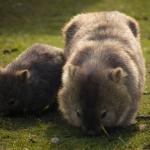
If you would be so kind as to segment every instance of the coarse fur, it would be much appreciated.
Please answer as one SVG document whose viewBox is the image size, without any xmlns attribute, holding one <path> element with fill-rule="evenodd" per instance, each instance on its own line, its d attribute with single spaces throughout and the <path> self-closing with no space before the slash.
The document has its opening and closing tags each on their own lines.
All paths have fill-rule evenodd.
<svg viewBox="0 0 150 150">
<path fill-rule="evenodd" d="M 59 108 L 63 115 L 72 125 L 80 127 L 90 133 L 98 133 L 103 125 L 105 127 L 128 126 L 134 122 L 138 107 L 139 101 L 143 92 L 145 76 L 145 69 L 144 60 L 140 45 L 139 27 L 137 22 L 132 18 L 122 13 L 115 11 L 111 11 L 109 12 L 100 12 L 80 14 L 74 17 L 66 25 L 63 30 L 65 41 L 65 47 L 64 51 L 67 61 L 63 69 L 62 83 L 62 87 L 59 92 L 58 96 Z"/>
<path fill-rule="evenodd" d="M 37 43 L 23 52 L 13 61 L 4 68 L 0 69 L 0 114 L 5 115 L 28 114 L 40 114 L 44 112 L 44 111 L 53 107 L 59 86 L 60 86 L 61 80 L 62 67 L 64 63 L 64 59 L 63 50 L 49 45 Z"/>
</svg>

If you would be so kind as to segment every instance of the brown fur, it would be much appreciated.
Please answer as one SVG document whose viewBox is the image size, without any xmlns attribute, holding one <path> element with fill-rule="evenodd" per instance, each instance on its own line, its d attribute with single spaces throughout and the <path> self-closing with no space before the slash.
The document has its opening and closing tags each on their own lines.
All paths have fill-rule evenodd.
<svg viewBox="0 0 150 150">
<path fill-rule="evenodd" d="M 58 98 L 60 109 L 64 116 L 68 121 L 69 123 L 87 130 L 92 130 L 99 132 L 101 126 L 110 127 L 130 125 L 134 121 L 136 114 L 140 97 L 141 97 L 143 91 L 144 85 L 145 67 L 140 45 L 140 41 L 139 28 L 137 23 L 134 19 L 119 12 L 98 12 L 96 13 L 90 13 L 77 15 L 68 23 L 66 25 L 63 30 L 65 41 L 65 55 L 67 59 L 67 63 L 64 67 L 62 80 L 63 82 L 63 86 L 59 92 Z"/>
<path fill-rule="evenodd" d="M 14 115 L 23 113 L 24 114 L 40 114 L 44 112 L 49 109 L 49 110 L 53 109 L 53 106 L 55 102 L 55 98 L 57 93 L 57 91 L 60 85 L 60 80 L 62 71 L 62 67 L 64 63 L 64 57 L 63 52 L 61 49 L 44 44 L 35 44 L 26 50 L 21 54 L 13 61 L 0 71 L 0 114 L 7 115 Z"/>
</svg>

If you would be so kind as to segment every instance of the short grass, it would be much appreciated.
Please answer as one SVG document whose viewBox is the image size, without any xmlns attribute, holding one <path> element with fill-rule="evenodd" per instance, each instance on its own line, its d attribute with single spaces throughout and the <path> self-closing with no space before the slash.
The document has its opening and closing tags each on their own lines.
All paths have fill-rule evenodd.
<svg viewBox="0 0 150 150">
<path fill-rule="evenodd" d="M 141 39 L 144 55 L 146 59 L 147 73 L 147 79 L 145 89 L 145 91 L 150 92 L 150 20 L 150 1 L 148 0 L 97 0 L 82 0 L 78 1 L 70 0 L 7 0 L 0 0 L 0 66 L 4 66 L 10 62 L 26 48 L 30 46 L 34 43 L 39 42 L 50 44 L 61 47 L 63 47 L 63 39 L 61 35 L 61 28 L 69 18 L 78 13 L 91 11 L 114 10 L 118 10 L 134 17 L 139 21 L 141 29 Z M 150 120 L 144 121 L 138 121 L 136 125 L 133 127 L 117 130 L 108 136 L 103 134 L 98 137 L 88 137 L 82 134 L 80 130 L 70 126 L 66 122 L 61 119 L 60 115 L 56 113 L 52 113 L 45 117 L 39 118 L 30 117 L 6 118 L 0 118 L 0 150 L 50 150 L 48 149 L 57 150 L 122 150 L 140 150 L 149 145 L 150 150 Z M 150 95 L 148 94 L 143 96 L 140 106 L 139 114 L 146 114 L 150 113 Z M 51 138 L 56 136 L 60 139 L 60 144 L 51 144 Z M 138 130 L 138 124 L 147 124 L 148 127 L 143 131 Z M 17 50 L 13 52 L 9 51 L 14 48 Z"/>
</svg>

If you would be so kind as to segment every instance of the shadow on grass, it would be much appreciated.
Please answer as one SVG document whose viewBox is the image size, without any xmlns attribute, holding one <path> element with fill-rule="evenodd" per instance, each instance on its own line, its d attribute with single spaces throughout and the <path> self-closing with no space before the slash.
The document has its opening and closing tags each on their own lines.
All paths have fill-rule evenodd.
<svg viewBox="0 0 150 150">
<path fill-rule="evenodd" d="M 78 128 L 72 126 L 67 123 L 62 117 L 59 112 L 50 112 L 43 115 L 39 116 L 30 115 L 32 116 L 26 116 L 22 115 L 9 117 L 0 117 L 0 128 L 3 129 L 11 130 L 16 130 L 21 128 L 25 128 L 34 126 L 37 122 L 52 123 L 54 127 L 58 128 L 58 131 L 60 130 L 63 135 L 65 135 L 67 137 L 74 135 L 77 138 L 86 136 L 84 132 L 83 132 Z M 134 134 L 138 129 L 136 125 L 132 125 L 132 126 L 125 128 L 116 128 L 109 130 L 108 131 L 108 135 L 107 135 L 104 133 L 103 132 L 99 135 L 96 137 L 101 136 L 106 136 L 110 141 L 112 137 L 121 134 L 119 133 L 128 134 Z M 50 126 L 46 132 L 48 137 L 50 135 L 48 134 L 53 132 L 53 128 Z M 59 134 L 59 132 L 56 131 L 55 134 Z"/>
<path fill-rule="evenodd" d="M 23 129 L 35 126 L 39 120 L 40 119 L 32 116 L 33 117 L 23 117 L 19 116 L 21 117 L 1 117 L 0 120 L 0 129 L 5 130 L 12 131 L 16 131 L 20 129 Z"/>
<path fill-rule="evenodd" d="M 138 129 L 137 125 L 132 126 L 125 128 L 120 128 L 107 131 L 108 132 L 107 134 L 103 132 L 99 135 L 94 137 L 95 136 L 87 136 L 78 128 L 73 127 L 66 122 L 58 112 L 51 112 L 40 117 L 32 116 L 27 117 L 23 116 L 18 117 L 0 118 L 0 130 L 5 130 L 11 133 L 14 131 L 16 132 L 20 130 L 23 131 L 27 130 L 27 132 L 33 132 L 32 129 L 37 131 L 37 130 L 41 132 L 44 136 L 49 142 L 53 137 L 57 137 L 60 139 L 60 143 L 58 144 L 51 145 L 51 146 L 54 150 L 56 148 L 61 149 L 70 149 L 70 146 L 73 147 L 80 149 L 82 148 L 86 149 L 87 146 L 90 150 L 92 148 L 113 149 L 118 148 L 115 146 L 118 146 L 122 148 L 132 148 L 131 144 L 130 147 L 126 147 L 129 142 L 131 138 L 137 134 L 139 130 Z M 8 135 L 6 134 L 5 134 L 2 138 L 8 138 L 4 136 Z M 43 129 L 42 125 L 43 125 L 47 127 Z"/>
<path fill-rule="evenodd" d="M 137 125 L 135 125 L 125 128 L 118 128 L 107 131 L 107 134 L 103 132 L 97 136 L 87 136 L 81 129 L 70 126 L 69 124 L 60 117 L 60 115 L 56 114 L 56 116 L 51 120 L 53 123 L 52 127 L 51 125 L 50 125 L 45 132 L 49 140 L 50 139 L 55 136 L 61 139 L 59 140 L 61 141 L 59 145 L 52 145 L 54 149 L 55 148 L 59 148 L 61 149 L 70 148 L 70 146 L 73 148 L 77 148 L 81 149 L 81 146 L 83 149 L 90 148 L 88 149 L 99 148 L 103 148 L 101 149 L 108 148 L 109 150 L 110 146 L 112 149 L 116 148 L 116 145 L 126 148 L 126 145 L 132 136 L 134 136 L 139 131 Z"/>
</svg>

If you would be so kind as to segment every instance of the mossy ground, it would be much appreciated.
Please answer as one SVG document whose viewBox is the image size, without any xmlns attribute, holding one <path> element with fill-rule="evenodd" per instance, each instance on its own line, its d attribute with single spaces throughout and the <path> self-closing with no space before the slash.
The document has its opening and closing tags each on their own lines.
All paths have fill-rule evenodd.
<svg viewBox="0 0 150 150">
<path fill-rule="evenodd" d="M 143 52 L 146 59 L 147 75 L 147 79 L 145 89 L 145 91 L 150 92 L 150 8 L 150 1 L 148 0 L 108 0 L 82 0 L 78 1 L 70 0 L 15 0 L 0 0 L 0 66 L 4 66 L 10 62 L 25 49 L 34 43 L 39 42 L 45 43 L 61 47 L 63 47 L 63 39 L 61 33 L 61 28 L 72 16 L 82 12 L 112 10 L 118 10 L 134 17 L 138 20 L 141 28 L 141 40 Z M 61 118 L 58 113 L 52 113 L 47 116 L 38 118 L 32 117 L 0 118 L 0 150 L 49 150 L 47 149 L 58 150 L 92 150 L 140 150 L 149 145 L 150 150 L 150 121 L 138 121 L 136 125 L 133 127 L 117 130 L 109 135 L 109 138 L 104 134 L 98 137 L 88 137 L 82 134 L 80 130 L 70 126 L 64 121 Z M 150 95 L 143 95 L 140 105 L 139 114 L 146 114 L 150 113 Z M 55 136 L 60 138 L 60 144 L 51 144 L 51 138 Z M 147 124 L 147 129 L 140 131 L 137 129 L 139 124 Z M 16 51 L 10 51 L 15 47 Z"/>
</svg>

